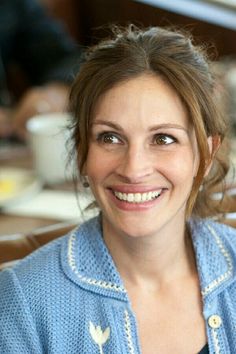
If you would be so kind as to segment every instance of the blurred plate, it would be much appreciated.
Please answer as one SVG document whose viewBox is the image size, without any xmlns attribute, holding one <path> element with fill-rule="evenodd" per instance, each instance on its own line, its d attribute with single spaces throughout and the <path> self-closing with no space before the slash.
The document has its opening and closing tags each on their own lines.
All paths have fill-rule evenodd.
<svg viewBox="0 0 236 354">
<path fill-rule="evenodd" d="M 0 208 L 9 207 L 7 206 L 15 205 L 23 199 L 28 198 L 37 193 L 41 190 L 42 186 L 41 182 L 37 178 L 33 172 L 24 169 L 9 167 L 0 167 Z"/>
</svg>

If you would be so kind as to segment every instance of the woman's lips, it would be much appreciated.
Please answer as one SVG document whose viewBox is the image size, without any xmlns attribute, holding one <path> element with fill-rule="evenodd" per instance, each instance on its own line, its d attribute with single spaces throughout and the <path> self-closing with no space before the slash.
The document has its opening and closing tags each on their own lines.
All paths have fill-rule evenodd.
<svg viewBox="0 0 236 354">
<path fill-rule="evenodd" d="M 126 186 L 121 188 L 109 188 L 110 194 L 116 205 L 120 208 L 126 210 L 140 210 L 149 208 L 156 204 L 159 198 L 163 195 L 167 188 L 158 188 L 154 189 L 149 187 L 140 188 L 138 189 L 135 185 L 135 188 L 128 188 Z"/>
<path fill-rule="evenodd" d="M 158 190 L 141 193 L 141 192 L 134 193 L 128 192 L 130 193 L 121 193 L 123 192 L 113 190 L 113 193 L 117 199 L 131 203 L 141 203 L 148 202 L 157 198 L 161 195 L 162 191 L 162 189 L 158 189 Z"/>
<path fill-rule="evenodd" d="M 122 185 L 115 184 L 113 185 L 107 186 L 107 188 L 113 191 L 124 193 L 145 193 L 149 192 L 162 190 L 168 188 L 165 186 L 160 186 L 162 185 L 157 186 L 151 185 L 134 185 L 136 184 L 130 185 L 132 184 Z"/>
</svg>

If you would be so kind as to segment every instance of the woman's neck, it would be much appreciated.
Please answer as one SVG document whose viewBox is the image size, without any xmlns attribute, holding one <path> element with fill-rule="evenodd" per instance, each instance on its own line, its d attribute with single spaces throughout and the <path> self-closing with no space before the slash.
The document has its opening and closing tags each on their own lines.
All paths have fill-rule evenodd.
<svg viewBox="0 0 236 354">
<path fill-rule="evenodd" d="M 111 232 L 108 225 L 104 222 L 103 227 L 104 240 L 111 254 L 121 276 L 124 282 L 130 283 L 136 286 L 145 284 L 151 287 L 160 287 L 163 283 L 168 283 L 173 280 L 177 280 L 196 273 L 195 259 L 191 239 L 184 224 L 178 228 L 175 228 L 175 232 L 167 228 L 161 231 L 156 236 L 140 237 L 137 238 L 119 233 Z"/>
</svg>

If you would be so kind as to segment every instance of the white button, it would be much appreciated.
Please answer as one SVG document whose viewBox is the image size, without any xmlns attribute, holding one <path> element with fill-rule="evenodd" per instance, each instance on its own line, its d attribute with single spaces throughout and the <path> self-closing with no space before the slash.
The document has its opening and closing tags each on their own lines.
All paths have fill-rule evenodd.
<svg viewBox="0 0 236 354">
<path fill-rule="evenodd" d="M 220 327 L 222 323 L 222 320 L 220 316 L 218 315 L 213 315 L 208 318 L 208 323 L 211 328 L 216 329 Z"/>
</svg>

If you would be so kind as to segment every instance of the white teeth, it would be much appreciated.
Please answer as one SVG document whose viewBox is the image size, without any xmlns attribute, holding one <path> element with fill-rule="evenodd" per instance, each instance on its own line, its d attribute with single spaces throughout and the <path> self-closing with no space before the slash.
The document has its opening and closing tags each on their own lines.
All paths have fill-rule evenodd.
<svg viewBox="0 0 236 354">
<path fill-rule="evenodd" d="M 143 193 L 142 195 L 141 193 L 141 198 L 142 202 L 145 202 L 147 199 L 147 193 Z"/>
<path fill-rule="evenodd" d="M 129 192 L 127 199 L 128 202 L 134 202 L 134 194 L 130 193 Z"/>
<path fill-rule="evenodd" d="M 160 190 L 147 192 L 148 193 L 123 193 L 114 191 L 115 196 L 120 200 L 129 202 L 130 203 L 138 203 L 147 202 L 155 199 L 159 197 L 162 191 L 161 188 Z"/>
<path fill-rule="evenodd" d="M 134 194 L 134 200 L 137 204 L 138 203 L 142 200 L 142 196 L 141 193 L 138 193 Z"/>
<path fill-rule="evenodd" d="M 119 198 L 117 199 L 122 199 L 122 193 L 120 192 L 118 192 L 116 196 Z"/>
</svg>

